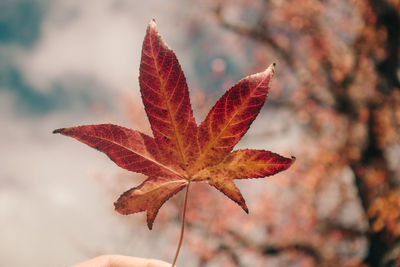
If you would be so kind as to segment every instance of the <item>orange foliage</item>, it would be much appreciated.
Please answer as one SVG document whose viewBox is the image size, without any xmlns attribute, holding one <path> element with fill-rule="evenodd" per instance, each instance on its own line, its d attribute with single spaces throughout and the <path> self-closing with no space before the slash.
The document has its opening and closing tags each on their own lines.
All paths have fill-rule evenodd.
<svg viewBox="0 0 400 267">
<path fill-rule="evenodd" d="M 382 231 L 385 227 L 388 232 L 392 234 L 394 239 L 400 236 L 400 190 L 396 190 L 389 192 L 389 194 L 381 196 L 375 199 L 371 205 L 368 210 L 368 216 L 375 219 L 373 222 L 371 230 L 375 232 Z"/>
</svg>

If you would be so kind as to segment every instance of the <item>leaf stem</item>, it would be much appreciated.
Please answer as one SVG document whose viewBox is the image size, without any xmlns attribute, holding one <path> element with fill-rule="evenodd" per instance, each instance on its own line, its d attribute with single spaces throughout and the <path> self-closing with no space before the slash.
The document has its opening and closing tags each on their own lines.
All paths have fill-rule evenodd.
<svg viewBox="0 0 400 267">
<path fill-rule="evenodd" d="M 190 181 L 189 181 L 186 188 L 184 202 L 182 217 L 181 226 L 180 237 L 178 245 L 174 259 L 172 264 L 171 267 L 174 267 L 178 257 L 182 243 L 183 239 L 185 223 L 186 209 L 187 207 L 188 195 L 190 183 Z"/>
</svg>

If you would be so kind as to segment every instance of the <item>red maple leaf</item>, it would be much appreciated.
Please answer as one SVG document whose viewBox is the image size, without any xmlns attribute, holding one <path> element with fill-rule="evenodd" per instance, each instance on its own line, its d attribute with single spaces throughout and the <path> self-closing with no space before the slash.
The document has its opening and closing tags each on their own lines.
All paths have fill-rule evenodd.
<svg viewBox="0 0 400 267">
<path fill-rule="evenodd" d="M 244 149 L 231 152 L 233 148 L 247 131 L 259 112 L 265 101 L 274 71 L 274 63 L 262 72 L 248 76 L 239 81 L 220 98 L 200 125 L 196 125 L 191 106 L 185 76 L 174 53 L 158 34 L 155 22 L 151 21 L 148 26 L 143 45 L 139 79 L 142 98 L 154 137 L 149 136 L 134 130 L 111 124 L 89 125 L 58 129 L 53 132 L 72 137 L 106 154 L 119 166 L 130 171 L 142 173 L 149 176 L 142 184 L 123 193 L 115 203 L 115 209 L 122 214 L 130 214 L 147 210 L 147 222 L 149 229 L 151 229 L 159 209 L 169 198 L 185 188 L 187 192 L 191 182 L 202 182 L 210 184 L 241 206 L 245 212 L 249 212 L 243 196 L 232 180 L 236 179 L 258 178 L 272 175 L 286 169 L 294 162 L 294 158 L 287 158 L 265 150 Z"/>
</svg>

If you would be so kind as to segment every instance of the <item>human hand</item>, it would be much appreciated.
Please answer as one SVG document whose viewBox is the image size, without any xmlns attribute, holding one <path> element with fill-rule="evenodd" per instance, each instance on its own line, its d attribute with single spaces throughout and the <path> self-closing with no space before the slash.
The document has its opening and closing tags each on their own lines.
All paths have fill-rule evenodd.
<svg viewBox="0 0 400 267">
<path fill-rule="evenodd" d="M 158 260 L 151 259 L 147 259 L 117 255 L 103 255 L 75 265 L 70 267 L 171 267 L 171 264 Z"/>
</svg>

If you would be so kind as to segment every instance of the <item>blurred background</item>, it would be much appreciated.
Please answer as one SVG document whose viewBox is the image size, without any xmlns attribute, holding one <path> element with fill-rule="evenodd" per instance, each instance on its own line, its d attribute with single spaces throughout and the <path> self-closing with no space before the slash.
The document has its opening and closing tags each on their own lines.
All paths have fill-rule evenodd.
<svg viewBox="0 0 400 267">
<path fill-rule="evenodd" d="M 111 122 L 150 133 L 141 101 L 137 79 L 142 42 L 147 24 L 152 17 L 156 19 L 160 33 L 177 54 L 187 79 L 196 120 L 200 123 L 214 103 L 227 89 L 244 76 L 263 70 L 273 62 L 277 63 L 276 74 L 266 103 L 247 134 L 237 146 L 270 150 L 286 156 L 295 155 L 298 161 L 287 171 L 265 179 L 237 181 L 251 213 L 247 215 L 235 204 L 213 188 L 199 184 L 192 187 L 184 242 L 177 266 L 386 266 L 400 266 L 400 15 L 400 0 L 200 0 L 140 1 L 118 0 L 87 1 L 69 0 L 1 0 L 0 5 L 0 209 L 0 266 L 67 266 L 101 254 L 114 253 L 172 261 L 178 241 L 183 194 L 177 195 L 162 207 L 152 231 L 147 230 L 144 213 L 124 217 L 113 210 L 113 203 L 121 193 L 139 184 L 145 177 L 120 169 L 104 155 L 69 138 L 50 134 L 56 128 L 79 125 Z"/>
</svg>

